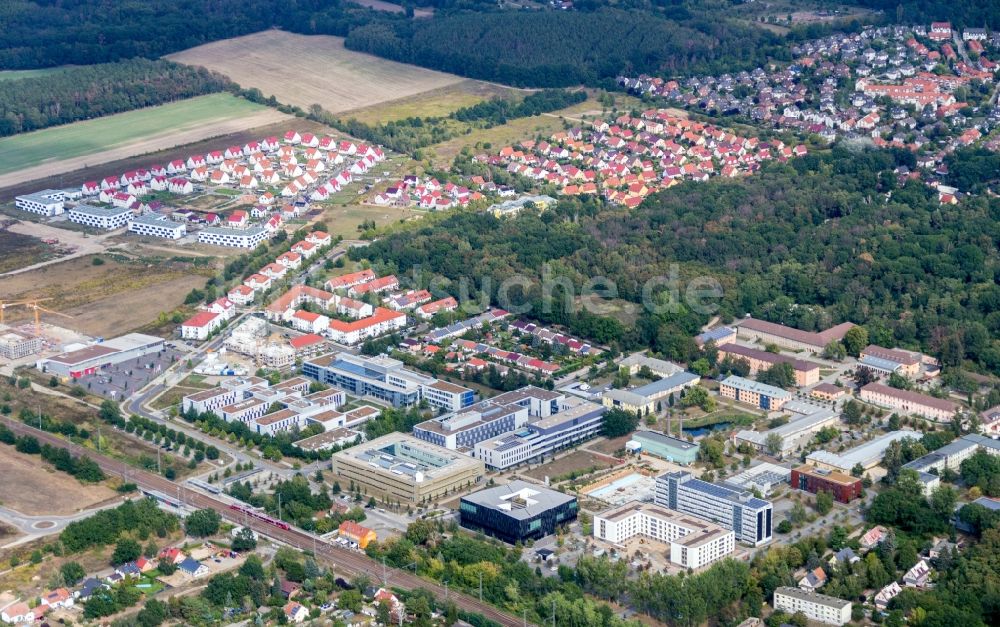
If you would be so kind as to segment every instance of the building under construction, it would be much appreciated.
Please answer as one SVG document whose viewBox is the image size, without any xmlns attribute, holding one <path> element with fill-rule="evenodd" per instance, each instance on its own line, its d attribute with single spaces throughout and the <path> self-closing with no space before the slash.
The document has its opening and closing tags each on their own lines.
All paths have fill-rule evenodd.
<svg viewBox="0 0 1000 627">
<path fill-rule="evenodd" d="M 10 360 L 15 360 L 30 356 L 41 352 L 43 345 L 42 338 L 37 335 L 30 334 L 26 332 L 10 328 L 0 328 L 0 357 Z"/>
</svg>

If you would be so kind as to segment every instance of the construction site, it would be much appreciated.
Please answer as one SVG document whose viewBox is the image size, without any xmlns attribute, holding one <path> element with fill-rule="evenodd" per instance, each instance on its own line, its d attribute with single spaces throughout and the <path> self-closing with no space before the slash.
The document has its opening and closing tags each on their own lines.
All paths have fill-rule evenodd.
<svg viewBox="0 0 1000 627">
<path fill-rule="evenodd" d="M 43 317 L 58 316 L 64 318 L 72 318 L 72 316 L 51 310 L 40 304 L 53 299 L 47 298 L 17 301 L 0 301 L 0 358 L 8 361 L 13 366 L 29 364 L 41 357 L 62 352 L 75 345 L 82 345 L 94 340 L 78 332 L 43 321 Z M 16 309 L 27 310 L 32 317 L 28 320 L 20 320 L 15 323 L 10 323 L 7 309 Z"/>
<path fill-rule="evenodd" d="M 287 370 L 293 367 L 297 359 L 308 358 L 323 351 L 326 343 L 323 339 L 312 335 L 304 335 L 280 326 L 272 326 L 264 317 L 248 316 L 232 330 L 224 343 L 224 348 L 228 354 L 224 357 L 220 355 L 215 361 L 231 367 L 237 364 L 247 367 L 280 370 Z M 245 357 L 244 361 L 234 358 L 233 354 Z"/>
</svg>

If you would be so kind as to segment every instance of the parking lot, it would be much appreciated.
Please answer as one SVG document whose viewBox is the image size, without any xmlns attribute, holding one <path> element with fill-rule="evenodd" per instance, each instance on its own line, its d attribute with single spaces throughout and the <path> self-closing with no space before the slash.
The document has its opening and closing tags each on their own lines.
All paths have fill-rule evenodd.
<svg viewBox="0 0 1000 627">
<path fill-rule="evenodd" d="M 140 389 L 182 357 L 183 353 L 175 348 L 168 347 L 155 354 L 150 354 L 105 368 L 94 374 L 78 378 L 76 383 L 91 393 L 115 400 L 119 400 Z"/>
</svg>

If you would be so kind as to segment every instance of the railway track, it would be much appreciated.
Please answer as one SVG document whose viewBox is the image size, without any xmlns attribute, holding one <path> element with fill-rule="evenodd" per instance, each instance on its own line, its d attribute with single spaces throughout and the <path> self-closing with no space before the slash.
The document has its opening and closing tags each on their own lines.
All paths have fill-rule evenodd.
<svg viewBox="0 0 1000 627">
<path fill-rule="evenodd" d="M 410 572 L 385 566 L 358 552 L 329 543 L 314 535 L 296 528 L 285 530 L 251 517 L 241 516 L 238 511 L 229 508 L 234 501 L 228 501 L 200 493 L 182 484 L 130 466 L 46 432 L 6 417 L 0 417 L 0 421 L 17 434 L 33 436 L 43 443 L 66 448 L 76 455 L 86 455 L 96 462 L 106 474 L 118 476 L 147 490 L 155 490 L 169 496 L 175 495 L 186 505 L 200 509 L 213 509 L 230 522 L 249 527 L 259 534 L 300 550 L 312 551 L 317 559 L 349 575 L 365 575 L 386 585 L 409 589 L 424 588 L 441 600 L 447 599 L 466 611 L 478 613 L 506 627 L 517 627 L 526 623 L 472 596 L 448 590 L 443 586 L 423 579 Z"/>
</svg>

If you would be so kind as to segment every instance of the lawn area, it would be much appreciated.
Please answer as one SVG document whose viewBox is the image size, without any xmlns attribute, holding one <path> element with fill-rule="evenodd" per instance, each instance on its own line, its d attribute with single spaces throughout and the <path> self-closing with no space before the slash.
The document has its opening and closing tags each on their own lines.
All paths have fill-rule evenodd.
<svg viewBox="0 0 1000 627">
<path fill-rule="evenodd" d="M 340 117 L 347 119 L 353 118 L 368 124 L 378 124 L 413 117 L 444 117 L 460 108 L 471 106 L 483 101 L 496 97 L 519 100 L 528 92 L 521 90 L 473 80 L 467 80 L 459 83 L 410 96 L 343 113 Z"/>
<path fill-rule="evenodd" d="M 423 215 L 422 213 L 409 208 L 382 206 L 354 205 L 341 205 L 326 208 L 321 218 L 326 222 L 328 232 L 335 237 L 339 235 L 347 239 L 357 238 L 359 234 L 357 227 L 367 220 L 373 220 L 378 227 Z"/>
<path fill-rule="evenodd" d="M 58 67 L 54 68 L 48 68 L 24 70 L 12 70 L 0 71 L 0 81 L 17 80 L 27 78 L 34 78 L 47 75 L 67 69 L 67 67 Z"/>
<path fill-rule="evenodd" d="M 13 172 L 54 159 L 62 160 L 96 153 L 132 143 L 147 137 L 158 135 L 172 135 L 211 123 L 234 119 L 267 110 L 266 107 L 224 93 L 208 95 L 172 103 L 60 126 L 0 139 L 0 173 Z"/>
</svg>

